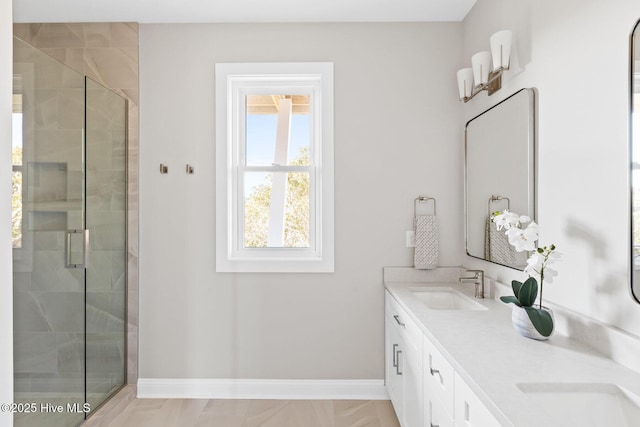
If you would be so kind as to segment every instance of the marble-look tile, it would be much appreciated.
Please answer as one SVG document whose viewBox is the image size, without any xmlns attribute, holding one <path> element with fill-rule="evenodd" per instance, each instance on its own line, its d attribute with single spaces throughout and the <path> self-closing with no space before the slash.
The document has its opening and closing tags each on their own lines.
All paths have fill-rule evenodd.
<svg viewBox="0 0 640 427">
<path fill-rule="evenodd" d="M 95 251 L 90 253 L 89 265 L 86 271 L 86 288 L 87 292 L 95 293 L 96 292 L 108 292 L 112 290 L 111 281 L 111 251 Z"/>
<path fill-rule="evenodd" d="M 111 43 L 111 47 L 138 47 L 138 23 L 110 23 Z"/>
<path fill-rule="evenodd" d="M 83 333 L 85 320 L 84 309 L 84 305 L 85 296 L 83 291 L 78 292 L 38 292 L 33 294 L 45 317 L 52 330 L 56 332 L 72 332 Z"/>
<path fill-rule="evenodd" d="M 21 393 L 25 393 L 31 390 L 31 375 L 26 373 L 14 373 L 13 379 L 14 383 L 14 397 Z"/>
<path fill-rule="evenodd" d="M 81 89 L 70 89 L 65 89 L 57 90 L 58 96 L 58 121 L 57 126 L 61 129 L 84 129 L 84 91 Z"/>
<path fill-rule="evenodd" d="M 56 333 L 58 366 L 57 372 L 62 373 L 72 373 L 83 374 L 85 369 L 85 339 L 83 333 Z"/>
<path fill-rule="evenodd" d="M 45 24 L 40 26 L 33 38 L 33 44 L 41 48 L 78 47 L 85 47 L 84 32 L 84 28 L 83 24 L 75 23 L 69 23 L 67 24 Z"/>
<path fill-rule="evenodd" d="M 13 35 L 28 43 L 33 44 L 32 41 L 33 36 L 32 29 L 37 25 L 41 26 L 42 24 L 15 23 L 13 23 Z"/>
<path fill-rule="evenodd" d="M 64 250 L 65 241 L 64 240 L 64 233 L 60 231 L 35 231 L 31 233 L 34 251 L 60 251 Z"/>
<path fill-rule="evenodd" d="M 98 171 L 88 170 L 86 176 L 87 224 L 89 228 L 93 227 L 96 223 L 97 217 L 101 213 L 109 212 L 121 215 L 118 221 L 118 225 L 125 224 L 125 196 L 126 192 L 125 177 L 123 171 Z"/>
<path fill-rule="evenodd" d="M 47 319 L 45 314 L 31 292 L 14 291 L 14 332 L 51 332 L 52 328 Z"/>
<path fill-rule="evenodd" d="M 83 73 L 84 67 L 84 49 L 78 47 L 76 48 L 41 48 L 42 51 L 56 60 L 70 68 L 77 73 Z"/>
<path fill-rule="evenodd" d="M 29 292 L 31 289 L 31 274 L 28 272 L 18 272 L 14 267 L 13 276 L 13 286 L 14 292 Z M 15 308 L 14 311 L 15 314 Z"/>
<path fill-rule="evenodd" d="M 26 166 L 27 186 L 26 201 L 31 202 L 50 202 L 54 201 L 63 202 L 68 200 L 67 189 L 67 176 L 68 165 L 63 161 L 52 162 L 46 161 L 40 161 L 36 162 L 28 162 Z M 57 131 L 40 131 L 44 133 L 55 132 Z M 30 212 L 38 212 L 36 209 Z M 31 229 L 38 229 L 35 226 Z"/>
<path fill-rule="evenodd" d="M 34 107 L 34 122 L 36 129 L 58 129 L 58 91 L 53 89 L 49 89 L 45 90 L 37 90 L 33 92 L 33 99 L 28 96 L 24 96 L 24 102 L 32 104 Z"/>
<path fill-rule="evenodd" d="M 138 376 L 138 291 L 131 291 L 127 293 L 128 299 L 127 303 L 128 307 L 128 317 L 127 321 L 128 325 L 127 334 L 127 384 L 136 384 Z"/>
<path fill-rule="evenodd" d="M 138 281 L 133 279 L 138 278 L 138 260 L 135 254 L 136 248 L 132 247 L 131 238 L 129 233 L 129 248 L 127 256 L 127 273 L 128 277 L 127 288 L 129 292 L 138 292 Z M 129 226 L 131 226 L 131 222 L 129 222 Z"/>
<path fill-rule="evenodd" d="M 66 163 L 68 170 L 74 170 L 78 171 L 82 170 L 82 130 L 59 130 L 48 129 L 46 130 L 35 130 L 35 143 L 36 147 L 33 160 L 36 162 L 49 163 L 55 162 L 62 163 Z"/>
<path fill-rule="evenodd" d="M 138 114 L 133 114 L 131 113 L 134 108 L 137 110 L 139 105 L 139 92 L 137 87 L 135 88 L 123 88 L 118 90 L 118 94 L 119 93 L 126 98 L 129 102 L 129 118 L 133 120 L 137 126 L 138 120 Z"/>
<path fill-rule="evenodd" d="M 14 335 L 14 373 L 56 373 L 58 368 L 57 363 L 57 345 L 55 332 L 16 332 Z"/>
<path fill-rule="evenodd" d="M 108 23 L 87 23 L 83 24 L 84 38 L 84 47 L 109 47 L 111 43 L 111 25 Z"/>
<path fill-rule="evenodd" d="M 113 374 L 116 381 L 114 384 L 122 384 L 124 381 L 124 334 L 105 334 L 87 333 L 86 338 L 86 345 L 87 359 L 86 363 L 87 375 L 96 378 L 109 378 L 109 374 Z"/>
<path fill-rule="evenodd" d="M 84 50 L 85 60 L 85 74 L 100 83 L 108 87 L 115 88 L 138 88 L 138 52 L 137 48 L 123 47 L 125 48 L 88 48 Z"/>
<path fill-rule="evenodd" d="M 125 238 L 124 231 L 125 219 L 122 212 L 112 212 L 105 211 L 101 212 L 97 212 L 91 215 L 91 220 L 88 224 L 91 236 L 90 244 L 91 250 L 99 250 L 116 251 L 125 250 Z"/>
<path fill-rule="evenodd" d="M 84 373 L 76 373 L 72 372 L 62 373 L 55 372 L 51 373 L 34 373 L 30 374 L 31 378 L 31 389 L 29 392 L 30 395 L 34 395 L 46 393 L 58 395 L 62 394 L 75 397 L 82 397 L 84 394 Z"/>
<path fill-rule="evenodd" d="M 56 292 L 84 292 L 84 283 L 81 270 L 75 269 L 69 269 L 65 268 L 65 256 L 64 251 L 37 251 L 33 253 L 34 263 L 34 270 L 32 274 L 32 281 L 31 286 L 34 291 L 51 293 Z"/>
<path fill-rule="evenodd" d="M 33 55 L 33 50 L 28 53 L 31 57 L 25 60 L 18 60 L 21 62 L 28 62 L 33 63 L 35 69 L 33 82 L 34 88 L 44 89 L 75 88 L 84 88 L 84 76 L 70 67 L 65 67 L 58 61 L 43 52 L 38 52 Z"/>
<path fill-rule="evenodd" d="M 126 142 L 126 137 L 124 132 L 110 132 L 111 141 L 110 139 L 111 153 L 111 170 L 125 172 L 127 163 Z"/>
<path fill-rule="evenodd" d="M 86 329 L 87 333 L 120 333 L 124 334 L 125 302 L 125 293 L 86 293 Z"/>
<path fill-rule="evenodd" d="M 123 250 L 116 252 L 111 252 L 111 265 L 110 263 L 111 272 L 110 276 L 111 282 L 111 291 L 118 293 L 123 293 L 128 291 L 126 287 L 126 280 L 125 259 L 126 255 Z"/>
</svg>

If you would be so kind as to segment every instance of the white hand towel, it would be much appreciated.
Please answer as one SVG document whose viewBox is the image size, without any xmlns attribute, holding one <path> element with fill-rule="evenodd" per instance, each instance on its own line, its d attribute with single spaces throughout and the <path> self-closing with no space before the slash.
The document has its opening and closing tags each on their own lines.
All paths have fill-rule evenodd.
<svg viewBox="0 0 640 427">
<path fill-rule="evenodd" d="M 435 269 L 438 265 L 439 250 L 438 239 L 438 234 L 437 217 L 434 215 L 420 215 L 416 217 L 415 232 L 415 242 L 414 265 L 415 269 Z"/>
</svg>

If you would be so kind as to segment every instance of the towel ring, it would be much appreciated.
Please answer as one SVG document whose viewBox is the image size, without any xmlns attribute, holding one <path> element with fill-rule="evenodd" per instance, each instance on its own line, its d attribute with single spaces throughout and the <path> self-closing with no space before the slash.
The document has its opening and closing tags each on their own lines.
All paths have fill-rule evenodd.
<svg viewBox="0 0 640 427">
<path fill-rule="evenodd" d="M 436 213 L 436 200 L 437 199 L 426 196 L 418 196 L 414 201 L 414 223 L 417 217 L 417 211 L 418 203 L 428 203 L 429 200 L 433 201 L 433 214 L 435 217 Z"/>
<path fill-rule="evenodd" d="M 510 199 L 507 197 L 503 197 L 499 195 L 492 195 L 488 200 L 488 213 L 490 218 L 493 212 L 491 208 L 491 204 L 493 203 L 497 203 L 501 201 L 506 200 L 507 202 L 507 210 L 510 210 Z"/>
</svg>

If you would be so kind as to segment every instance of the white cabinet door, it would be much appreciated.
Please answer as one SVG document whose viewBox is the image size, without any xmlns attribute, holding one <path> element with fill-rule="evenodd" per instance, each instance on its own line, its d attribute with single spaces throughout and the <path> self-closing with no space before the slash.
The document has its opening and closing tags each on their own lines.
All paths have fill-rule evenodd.
<svg viewBox="0 0 640 427">
<path fill-rule="evenodd" d="M 405 427 L 423 427 L 423 393 L 422 370 L 421 362 L 420 358 L 413 355 L 411 349 L 403 353 L 405 363 L 403 367 L 404 391 L 403 395 L 404 399 L 404 422 L 402 425 Z"/>
<path fill-rule="evenodd" d="M 399 420 L 403 420 L 403 395 L 404 391 L 403 387 L 402 366 L 402 357 L 401 340 L 393 325 L 387 316 L 385 319 L 385 381 L 388 393 Z"/>
<path fill-rule="evenodd" d="M 455 374 L 455 421 L 457 427 L 500 427 L 500 423 L 495 418 L 457 373 Z"/>
<path fill-rule="evenodd" d="M 453 427 L 454 423 L 450 413 L 449 414 L 438 397 L 430 396 L 425 401 L 425 421 L 424 425 L 427 427 Z"/>
<path fill-rule="evenodd" d="M 400 423 L 402 427 L 422 427 L 424 423 L 423 395 L 422 354 L 422 333 L 415 322 L 410 318 L 405 310 L 387 293 L 386 297 L 385 324 L 385 378 L 388 392 Z"/>
</svg>

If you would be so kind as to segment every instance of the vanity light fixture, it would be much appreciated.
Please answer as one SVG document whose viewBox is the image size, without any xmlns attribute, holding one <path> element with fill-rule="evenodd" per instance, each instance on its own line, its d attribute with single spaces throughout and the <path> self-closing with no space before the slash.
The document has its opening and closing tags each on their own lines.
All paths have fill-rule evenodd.
<svg viewBox="0 0 640 427">
<path fill-rule="evenodd" d="M 460 100 L 466 103 L 483 90 L 487 90 L 489 96 L 501 88 L 501 77 L 504 71 L 509 69 L 512 38 L 512 31 L 508 30 L 503 30 L 491 35 L 490 40 L 491 52 L 486 51 L 478 52 L 471 57 L 472 68 L 466 68 L 462 69 L 457 72 L 458 87 Z"/>
</svg>

